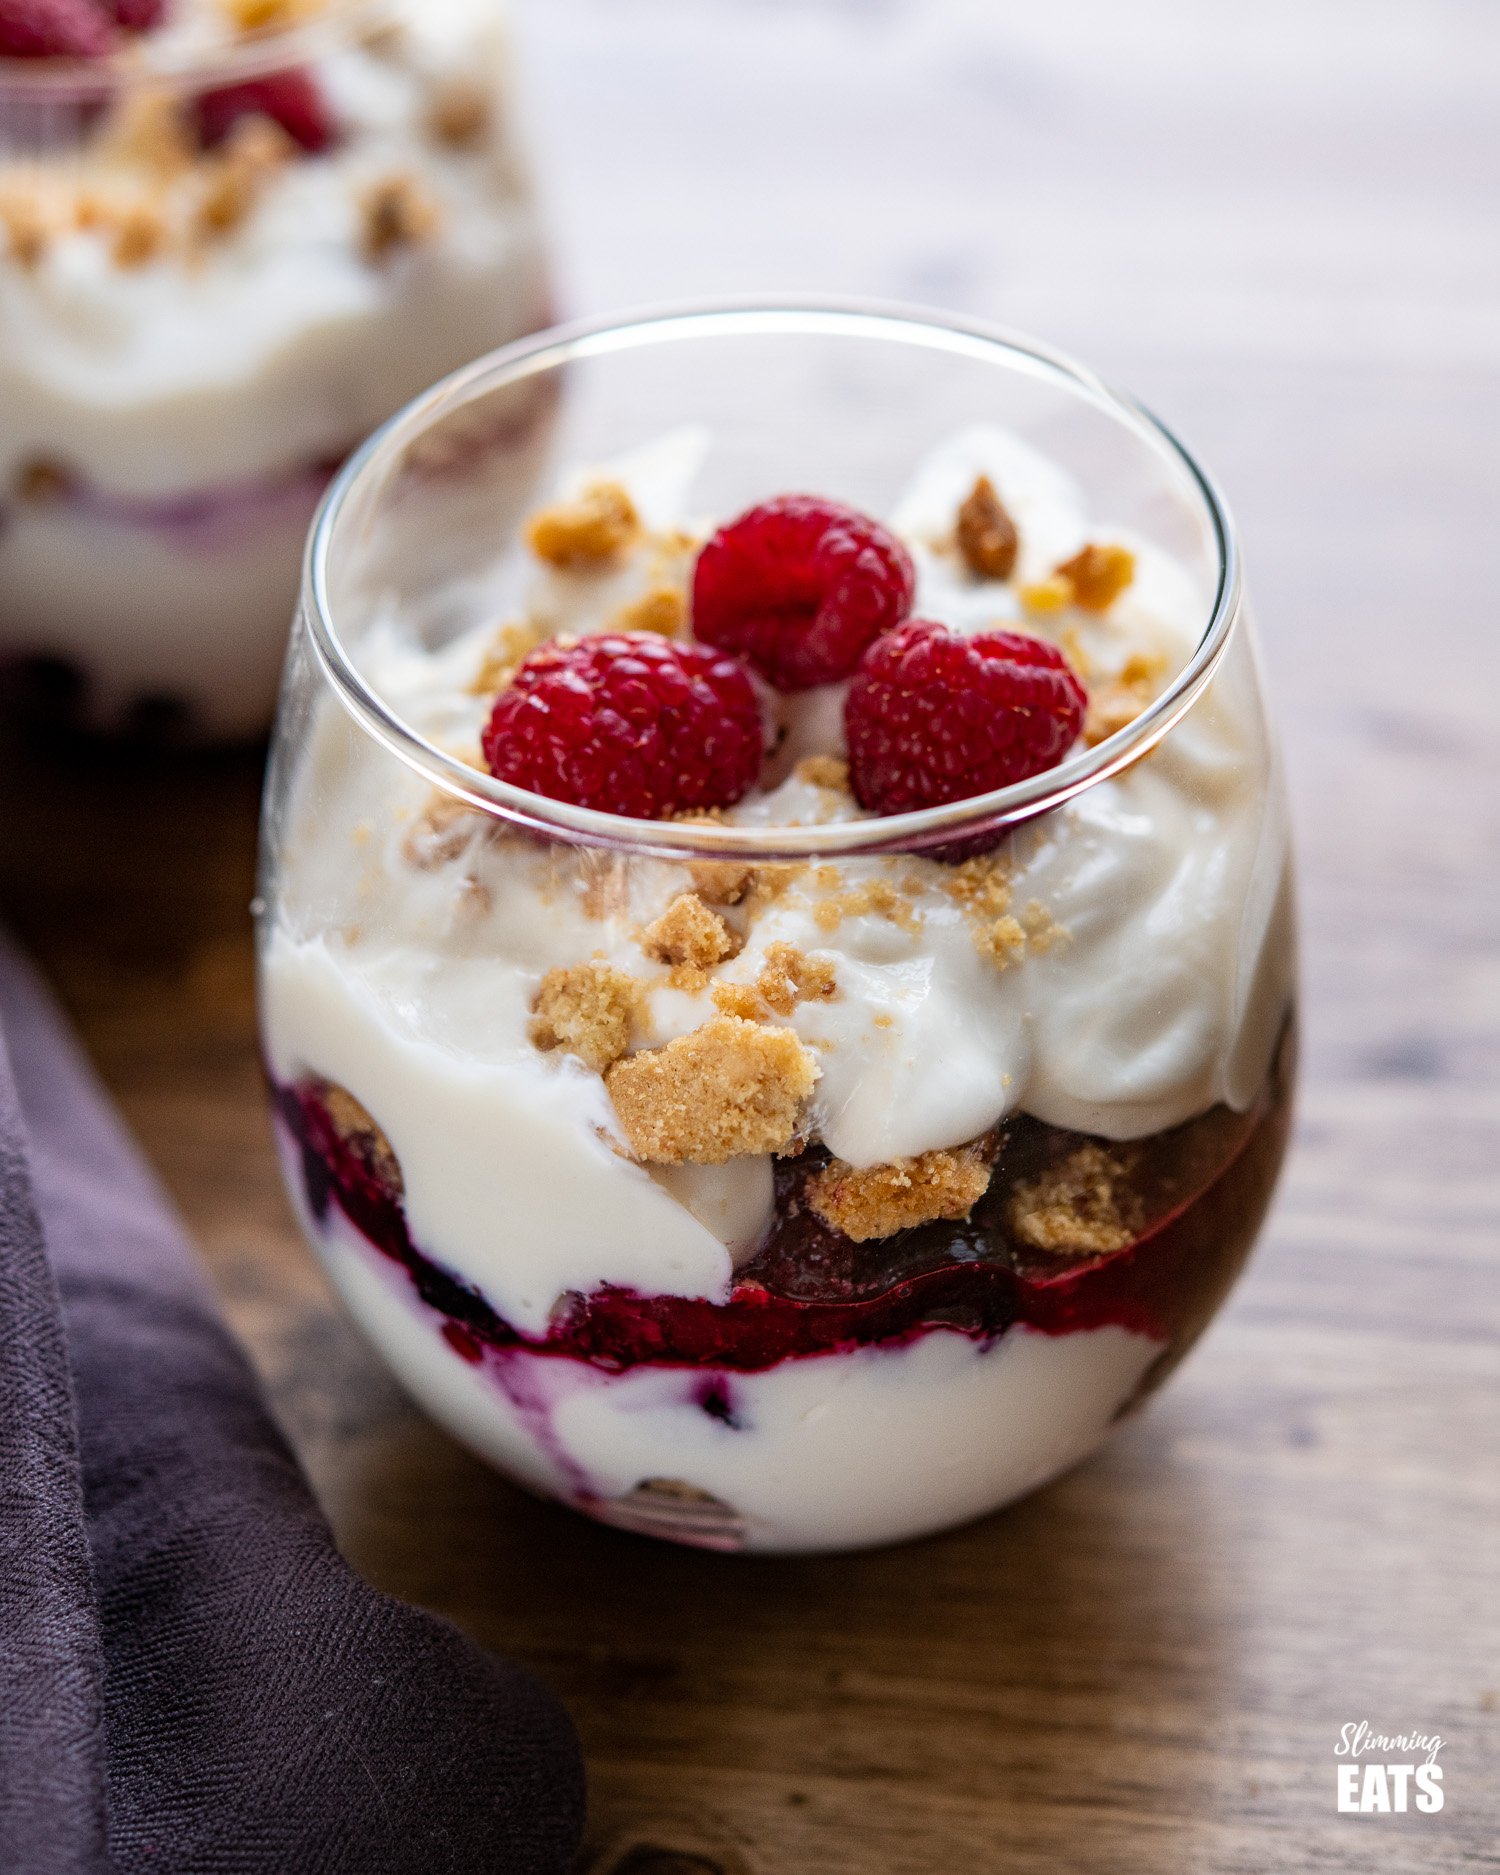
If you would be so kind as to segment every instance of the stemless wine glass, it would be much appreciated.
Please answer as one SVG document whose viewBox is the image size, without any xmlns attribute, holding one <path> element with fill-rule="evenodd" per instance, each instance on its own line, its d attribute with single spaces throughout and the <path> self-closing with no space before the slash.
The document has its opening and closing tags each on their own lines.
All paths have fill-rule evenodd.
<svg viewBox="0 0 1500 1875">
<path fill-rule="evenodd" d="M 303 1227 L 356 1320 L 408 1390 L 454 1434 L 522 1483 L 614 1524 L 716 1549 L 825 1550 L 907 1539 L 989 1511 L 1079 1460 L 1176 1365 L 1220 1303 L 1251 1248 L 1288 1134 L 1294 974 L 1287 821 L 1227 516 L 1209 481 L 1165 430 L 1082 368 L 1028 341 L 929 315 L 818 304 L 678 310 L 526 339 L 444 382 L 390 423 L 339 474 L 314 528 L 267 786 L 259 941 L 263 1041 L 288 1185 Z M 1061 765 L 985 796 L 882 818 L 854 807 L 839 758 L 839 685 L 768 703 L 782 735 L 750 797 L 726 813 L 641 821 L 542 797 L 496 780 L 478 751 L 494 699 L 544 635 L 649 627 L 685 638 L 693 556 L 713 525 L 784 491 L 813 491 L 891 518 L 918 557 L 918 607 L 1004 619 L 1062 645 L 1090 685 L 1088 730 Z M 1015 577 L 989 582 L 954 562 L 954 511 L 982 470 L 1020 524 Z M 1135 565 L 1133 589 L 1109 610 L 1057 567 L 1084 534 Z M 589 552 L 551 553 L 570 514 Z M 1177 660 L 1139 650 L 1152 630 Z"/>
<path fill-rule="evenodd" d="M 0 57 L 0 677 L 15 696 L 98 727 L 203 739 L 259 734 L 270 721 L 307 524 L 338 462 L 371 428 L 440 374 L 546 321 L 547 289 L 537 214 L 513 119 L 504 9 L 494 0 L 177 0 L 164 10 L 145 0 L 129 12 L 158 22 L 89 59 Z"/>
</svg>

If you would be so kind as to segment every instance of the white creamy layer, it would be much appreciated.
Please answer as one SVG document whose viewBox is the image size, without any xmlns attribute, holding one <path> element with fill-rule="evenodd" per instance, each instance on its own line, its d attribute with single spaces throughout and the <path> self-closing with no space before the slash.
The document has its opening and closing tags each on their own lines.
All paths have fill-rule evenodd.
<svg viewBox="0 0 1500 1875">
<path fill-rule="evenodd" d="M 322 1232 L 305 1219 L 347 1308 L 411 1395 L 458 1439 L 526 1485 L 602 1515 L 646 1480 L 671 1480 L 710 1494 L 739 1514 L 745 1549 L 789 1552 L 849 1549 L 915 1538 L 983 1515 L 1045 1483 L 1096 1448 L 1162 1348 L 1158 1342 L 1111 1325 L 1055 1338 L 1018 1326 L 988 1345 L 940 1330 L 902 1346 L 817 1355 L 751 1374 L 646 1367 L 611 1375 L 569 1359 L 491 1350 L 481 1367 L 465 1362 L 440 1336 L 441 1320 L 414 1299 L 404 1276 L 338 1221 Z M 703 1385 L 716 1378 L 733 1408 L 734 1425 L 702 1410 Z"/>
<path fill-rule="evenodd" d="M 461 853 L 429 870 L 410 863 L 403 847 L 429 796 L 425 785 L 360 734 L 329 699 L 302 758 L 283 835 L 281 898 L 262 945 L 264 1034 L 271 1070 L 282 1082 L 317 1074 L 348 1087 L 383 1127 L 403 1167 L 411 1235 L 429 1255 L 473 1281 L 518 1328 L 539 1333 L 560 1294 L 610 1281 L 648 1292 L 719 1297 L 770 1217 L 771 1160 L 653 1172 L 624 1159 L 604 1082 L 572 1058 L 540 1054 L 527 1037 L 531 1005 L 546 970 L 599 956 L 650 982 L 651 1046 L 690 1030 L 715 1013 L 709 994 L 673 989 L 640 950 L 639 931 L 690 883 L 681 864 L 619 859 L 496 836 L 478 818 Z M 1018 913 L 1034 905 L 1044 937 L 1005 969 L 975 946 L 973 920 L 950 894 L 951 868 L 914 858 L 850 860 L 801 872 L 756 915 L 743 950 L 717 977 L 752 982 L 771 944 L 784 941 L 835 966 L 837 999 L 800 1004 L 789 1019 L 818 1061 L 814 1130 L 840 1158 L 864 1167 L 977 1138 L 1011 1111 L 1114 1138 L 1140 1137 L 1223 1103 L 1244 1109 L 1262 1082 L 1290 991 L 1285 821 L 1251 653 L 1242 637 L 1188 720 L 1153 754 L 1012 838 L 1011 897 Z M 974 630 L 1017 610 L 1008 589 L 969 580 L 950 555 L 931 549 L 982 466 L 1015 514 L 1037 573 L 1092 539 L 1123 537 L 1088 520 L 1079 492 L 1051 465 L 999 432 L 972 431 L 923 464 L 897 516 L 919 554 L 919 613 Z M 428 653 L 407 621 L 384 621 L 361 649 L 366 672 L 407 721 L 446 746 L 473 746 L 488 705 L 465 691 L 479 659 L 474 638 Z M 1136 583 L 1104 620 L 1072 612 L 1054 622 L 1103 674 L 1145 646 L 1180 667 L 1201 623 L 1186 577 L 1143 542 Z M 684 484 L 700 445 L 685 437 L 615 466 L 656 525 L 687 512 Z M 531 608 L 578 630 L 601 624 L 641 574 L 542 577 Z M 732 812 L 740 823 L 793 824 L 853 813 L 849 800 L 792 776 Z M 819 905 L 870 880 L 896 883 L 907 911 L 899 921 L 869 910 L 826 928 Z M 793 748 L 833 747 L 838 696 L 816 694 L 791 702 Z"/>
<path fill-rule="evenodd" d="M 320 57 L 312 69 L 342 130 L 335 150 L 286 164 L 246 222 L 187 260 L 169 255 L 127 270 L 115 263 L 101 234 L 79 231 L 53 241 L 34 270 L 0 257 L 0 489 L 34 457 L 63 462 L 103 491 L 143 497 L 249 482 L 339 453 L 437 376 L 537 323 L 546 301 L 543 263 L 532 196 L 503 103 L 508 74 L 503 22 L 490 0 L 426 0 L 403 9 L 399 55 L 353 44 Z M 363 257 L 360 198 L 369 185 L 393 176 L 409 176 L 432 196 L 441 217 L 437 233 L 376 265 Z M 471 151 L 443 145 L 427 129 L 435 81 L 493 82 L 497 101 L 492 136 Z"/>
</svg>

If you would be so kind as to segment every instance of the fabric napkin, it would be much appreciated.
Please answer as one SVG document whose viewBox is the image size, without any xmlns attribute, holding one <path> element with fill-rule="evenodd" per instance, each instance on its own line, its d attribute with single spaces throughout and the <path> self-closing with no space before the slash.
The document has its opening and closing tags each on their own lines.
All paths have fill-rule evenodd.
<svg viewBox="0 0 1500 1875">
<path fill-rule="evenodd" d="M 0 1871 L 5 1875 L 314 1875 L 346 1870 L 364 1875 L 549 1875 L 572 1867 L 582 1827 L 582 1775 L 576 1739 L 561 1706 L 522 1670 L 483 1653 L 449 1623 L 372 1590 L 343 1562 L 176 1223 L 38 984 L 13 951 L 0 944 Z"/>
</svg>

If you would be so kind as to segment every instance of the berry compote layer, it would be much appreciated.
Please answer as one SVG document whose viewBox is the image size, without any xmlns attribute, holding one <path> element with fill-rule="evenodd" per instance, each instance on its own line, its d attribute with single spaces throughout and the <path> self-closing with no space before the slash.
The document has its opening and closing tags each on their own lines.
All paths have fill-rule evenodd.
<svg viewBox="0 0 1500 1875">
<path fill-rule="evenodd" d="M 512 121 L 504 24 L 491 0 L 397 0 L 382 9 L 335 0 L 151 0 L 125 26 L 106 0 L 12 0 L 0 25 L 0 678 L 14 692 L 28 671 L 47 674 L 83 720 L 110 728 L 173 720 L 184 734 L 228 738 L 262 731 L 270 719 L 308 522 L 332 470 L 357 440 L 436 376 L 544 321 L 547 293 L 537 216 Z M 48 73 L 78 70 L 71 92 Z"/>
<path fill-rule="evenodd" d="M 1017 831 L 927 854 L 860 855 L 839 846 L 839 828 L 1005 785 L 1119 732 L 1172 680 L 1202 629 L 1202 595 L 1160 549 L 1096 518 L 1066 475 L 1006 433 L 978 428 L 935 450 L 887 521 L 816 494 L 776 494 L 722 523 L 691 505 L 706 441 L 685 432 L 564 480 L 485 583 L 434 595 L 434 616 L 379 614 L 359 645 L 360 668 L 426 739 L 517 787 L 608 812 L 753 829 L 749 856 L 561 845 L 445 796 L 361 735 L 328 698 L 280 781 L 261 952 L 262 1031 L 289 1183 L 305 1228 L 358 1321 L 414 1395 L 459 1436 L 525 1483 L 628 1527 L 714 1547 L 808 1550 L 899 1540 L 991 1510 L 1082 1458 L 1191 1345 L 1241 1267 L 1269 1196 L 1286 1135 L 1292 976 L 1285 823 L 1252 658 L 1233 647 L 1206 693 L 1159 747 Z M 832 830 L 826 852 L 786 857 L 807 827 Z"/>
</svg>

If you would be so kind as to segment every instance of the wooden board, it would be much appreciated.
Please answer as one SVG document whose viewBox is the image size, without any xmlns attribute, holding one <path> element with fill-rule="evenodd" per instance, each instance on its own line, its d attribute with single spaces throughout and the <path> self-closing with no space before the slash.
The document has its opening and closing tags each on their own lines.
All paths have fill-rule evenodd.
<svg viewBox="0 0 1500 1875">
<path fill-rule="evenodd" d="M 1483 0 L 1243 9 L 1055 0 L 1035 18 L 965 0 L 738 6 L 730 0 L 533 0 L 523 20 L 574 305 L 788 284 L 929 297 L 1043 330 L 1137 387 L 1205 451 L 1241 513 L 1298 804 L 1307 953 L 1307 1068 L 1296 1151 L 1269 1233 L 1232 1305 L 1166 1395 L 1094 1462 L 1012 1512 L 936 1541 L 851 1559 L 778 1562 L 671 1553 L 529 1501 L 492 1476 L 408 1408 L 344 1323 L 294 1230 L 275 1175 L 256 1068 L 248 929 L 258 765 L 254 755 L 155 763 L 8 748 L 0 786 L 0 909 L 41 957 L 196 1234 L 351 1557 L 379 1584 L 443 1610 L 547 1675 L 576 1713 L 593 1775 L 590 1863 L 646 1875 L 939 1875 L 966 1867 L 1024 1875 L 1291 1875 L 1295 1871 L 1461 1871 L 1500 1868 L 1500 1148 L 1500 670 L 1494 518 L 1500 505 L 1500 248 L 1493 242 L 1500 24 Z M 1441 1732 L 1448 1803 L 1439 1816 L 1336 1815 L 1334 1744 L 1359 1719 L 1379 1730 Z"/>
</svg>

